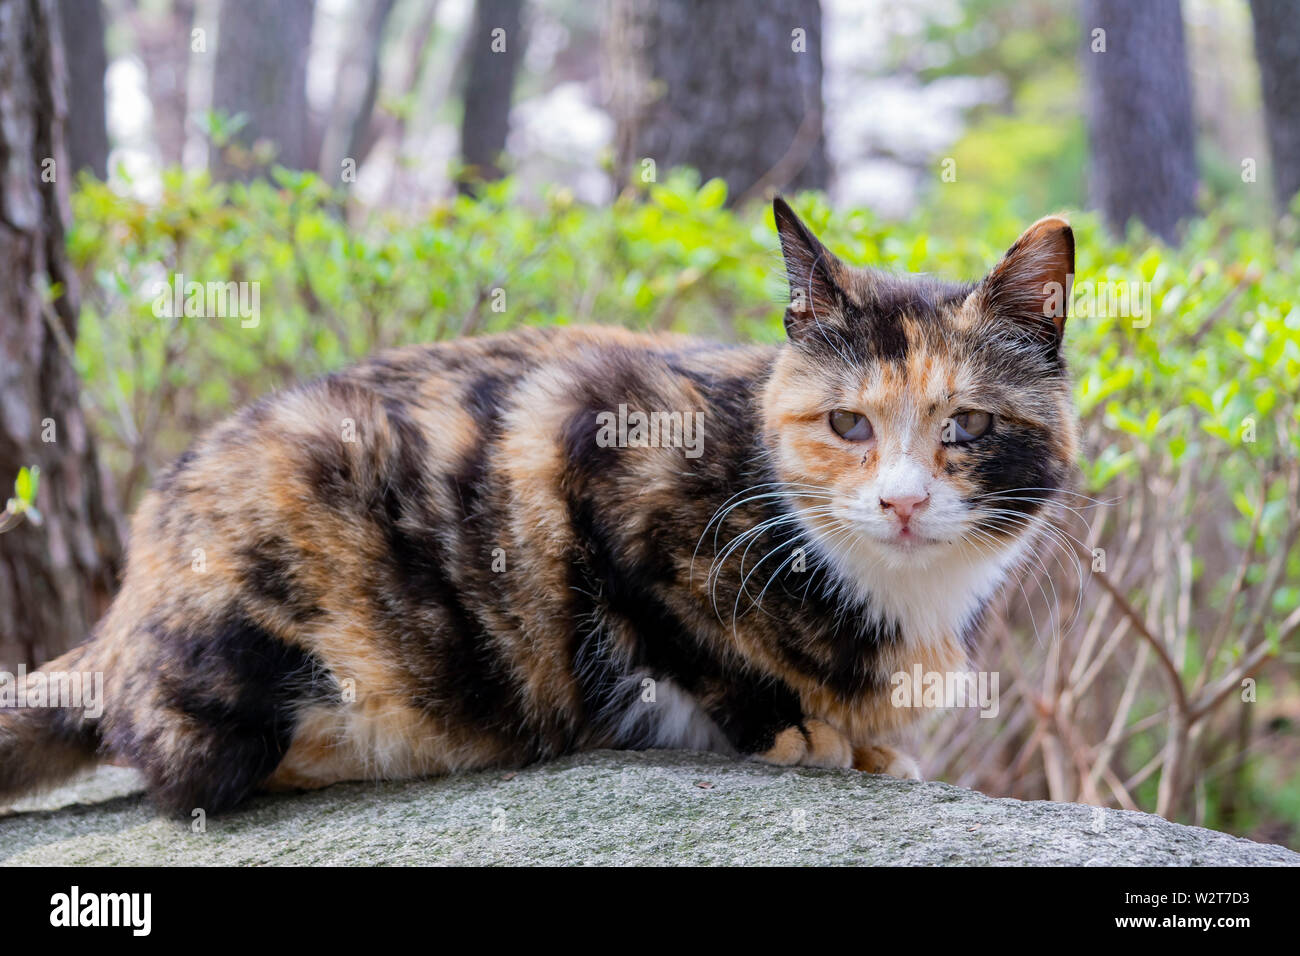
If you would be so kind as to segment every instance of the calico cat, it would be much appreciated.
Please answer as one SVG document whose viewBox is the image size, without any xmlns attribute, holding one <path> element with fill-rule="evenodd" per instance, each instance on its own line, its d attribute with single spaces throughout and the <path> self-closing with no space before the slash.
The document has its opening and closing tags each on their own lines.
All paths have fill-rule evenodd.
<svg viewBox="0 0 1300 956">
<path fill-rule="evenodd" d="M 138 766 L 159 806 L 180 813 L 230 809 L 255 791 L 518 765 L 593 747 L 714 749 L 771 762 L 918 776 L 916 764 L 889 743 L 918 711 L 891 706 L 891 674 L 964 670 L 981 613 L 1010 571 L 1029 556 L 1071 473 L 1076 444 L 1059 295 L 1073 273 L 1073 233 L 1060 217 L 1035 222 L 980 283 L 958 284 L 844 265 L 779 198 L 773 207 L 791 291 L 781 346 L 733 346 L 611 328 L 548 328 L 386 351 L 352 368 L 260 401 L 209 431 L 162 475 L 135 514 L 123 587 L 90 641 L 43 668 L 105 674 L 104 714 L 96 721 L 77 709 L 0 710 L 0 797 L 53 783 L 107 755 Z"/>
</svg>

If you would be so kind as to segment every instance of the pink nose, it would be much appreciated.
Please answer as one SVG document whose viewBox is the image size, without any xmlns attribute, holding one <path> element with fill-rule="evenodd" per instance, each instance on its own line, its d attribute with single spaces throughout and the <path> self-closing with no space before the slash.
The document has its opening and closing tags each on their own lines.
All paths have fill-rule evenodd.
<svg viewBox="0 0 1300 956">
<path fill-rule="evenodd" d="M 920 495 L 895 495 L 887 499 L 881 497 L 880 502 L 882 510 L 888 511 L 892 510 L 905 525 L 914 512 L 924 506 L 929 499 L 928 493 Z"/>
</svg>

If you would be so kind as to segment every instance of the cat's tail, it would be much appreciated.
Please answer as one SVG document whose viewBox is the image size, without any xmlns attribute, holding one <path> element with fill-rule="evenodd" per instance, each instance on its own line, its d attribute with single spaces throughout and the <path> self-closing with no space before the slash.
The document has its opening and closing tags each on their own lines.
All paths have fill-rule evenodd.
<svg viewBox="0 0 1300 956">
<path fill-rule="evenodd" d="M 98 719 L 103 709 L 103 671 L 97 665 L 99 642 L 89 641 L 31 672 L 5 675 L 0 684 L 0 805 L 29 793 L 57 785 L 98 762 L 100 742 Z"/>
</svg>

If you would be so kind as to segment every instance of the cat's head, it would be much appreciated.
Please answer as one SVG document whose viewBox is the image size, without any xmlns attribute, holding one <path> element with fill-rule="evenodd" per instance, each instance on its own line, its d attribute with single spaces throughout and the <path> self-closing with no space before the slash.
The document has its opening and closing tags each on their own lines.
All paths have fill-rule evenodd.
<svg viewBox="0 0 1300 956">
<path fill-rule="evenodd" d="M 982 281 L 964 284 L 848 266 L 829 252 L 781 199 L 775 200 L 775 215 L 790 285 L 790 303 L 784 319 L 788 337 L 763 396 L 764 429 L 777 475 L 797 497 L 804 524 L 820 547 L 849 573 L 868 574 L 873 567 L 905 572 L 930 567 L 952 569 L 987 561 L 1004 568 L 1021 555 L 1073 469 L 1077 429 L 1062 344 L 1074 259 L 1073 235 L 1066 220 L 1049 216 L 1030 226 Z"/>
</svg>

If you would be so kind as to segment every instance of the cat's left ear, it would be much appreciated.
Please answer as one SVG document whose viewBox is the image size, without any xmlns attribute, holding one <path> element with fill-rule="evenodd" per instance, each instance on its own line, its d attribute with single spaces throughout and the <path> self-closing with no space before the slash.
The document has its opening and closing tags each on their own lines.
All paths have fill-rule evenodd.
<svg viewBox="0 0 1300 956">
<path fill-rule="evenodd" d="M 790 340 L 797 341 L 833 319 L 842 307 L 844 299 L 840 278 L 843 272 L 843 265 L 816 237 L 779 195 L 773 202 L 773 210 L 790 287 L 790 302 L 783 320 Z"/>
<path fill-rule="evenodd" d="M 1039 220 L 1026 230 L 972 293 L 982 311 L 1016 323 L 1041 340 L 1059 346 L 1064 329 L 1074 273 L 1075 253 L 1074 237 L 1068 222 L 1060 216 L 1050 216 Z"/>
</svg>

